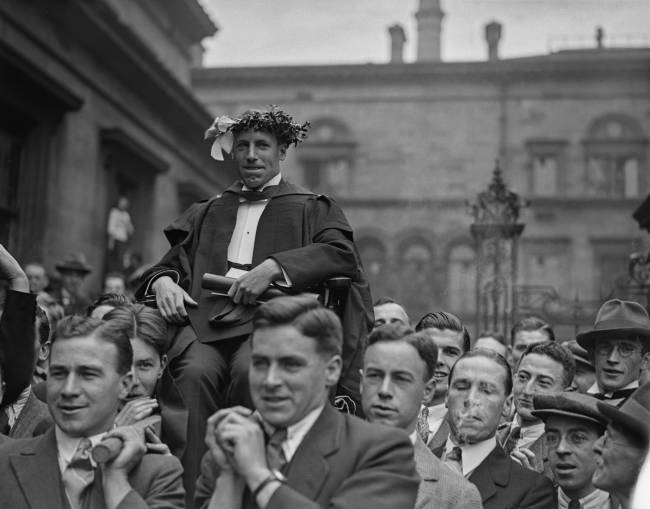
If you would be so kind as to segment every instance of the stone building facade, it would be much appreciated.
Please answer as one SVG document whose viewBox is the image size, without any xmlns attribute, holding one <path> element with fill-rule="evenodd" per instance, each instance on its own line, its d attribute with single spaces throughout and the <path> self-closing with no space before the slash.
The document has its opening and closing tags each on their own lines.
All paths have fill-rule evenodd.
<svg viewBox="0 0 650 509">
<path fill-rule="evenodd" d="M 312 121 L 311 138 L 289 154 L 283 171 L 291 179 L 334 197 L 343 207 L 351 221 L 375 297 L 388 295 L 405 304 L 413 320 L 434 309 L 448 309 L 474 324 L 475 310 L 475 249 L 469 230 L 467 202 L 488 185 L 497 158 L 507 183 L 532 203 L 523 216 L 526 227 L 519 244 L 519 305 L 513 312 L 542 314 L 559 326 L 560 335 L 569 336 L 593 319 L 593 309 L 625 279 L 628 257 L 644 236 L 630 216 L 650 188 L 647 144 L 650 122 L 650 49 L 613 49 L 569 50 L 526 58 L 498 59 L 500 26 L 494 22 L 486 28 L 490 59 L 476 62 L 441 62 L 434 43 L 417 62 L 403 63 L 399 49 L 404 34 L 392 26 L 391 62 L 384 64 L 214 68 L 193 70 L 193 87 L 213 114 L 235 114 L 247 108 L 277 103 L 299 119 Z M 439 2 L 421 2 L 420 10 L 442 22 Z M 420 37 L 440 36 L 440 29 L 429 19 Z"/>
<path fill-rule="evenodd" d="M 21 261 L 43 261 L 51 271 L 55 263 L 69 253 L 83 253 L 95 270 L 87 286 L 97 288 L 105 260 L 107 215 L 119 195 L 129 197 L 136 232 L 131 248 L 143 254 L 145 261 L 154 261 L 166 247 L 161 228 L 189 203 L 220 190 L 231 178 L 215 171 L 202 135 L 212 117 L 189 87 L 192 67 L 201 59 L 200 41 L 218 29 L 196 1 L 178 2 L 99 0 L 32 1 L 8 0 L 0 4 L 0 221 L 0 239 Z"/>
</svg>

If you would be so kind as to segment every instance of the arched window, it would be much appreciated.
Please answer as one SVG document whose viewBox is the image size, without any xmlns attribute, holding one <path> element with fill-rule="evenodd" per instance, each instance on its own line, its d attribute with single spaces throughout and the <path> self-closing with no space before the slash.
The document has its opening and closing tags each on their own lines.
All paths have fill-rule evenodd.
<svg viewBox="0 0 650 509">
<path fill-rule="evenodd" d="M 399 248 L 400 283 L 400 301 L 408 311 L 412 318 L 419 317 L 432 310 L 436 299 L 437 290 L 434 286 L 433 271 L 433 252 L 428 241 L 420 237 L 411 237 L 402 242 Z"/>
<path fill-rule="evenodd" d="M 473 247 L 467 244 L 460 244 L 450 249 L 448 260 L 448 306 L 451 311 L 460 315 L 468 315 L 475 312 L 476 308 L 476 276 L 477 272 L 476 261 L 476 253 Z"/>
<path fill-rule="evenodd" d="M 596 197 L 619 198 L 635 198 L 639 196 L 641 190 L 646 188 L 645 168 L 647 140 L 639 124 L 634 118 L 620 114 L 610 114 L 598 118 L 590 126 L 584 143 L 586 162 L 586 179 L 585 194 Z"/>
<path fill-rule="evenodd" d="M 337 196 L 349 194 L 349 190 L 352 184 L 351 171 L 353 164 L 356 145 L 348 128 L 344 123 L 337 119 L 331 118 L 321 118 L 312 122 L 312 126 L 308 138 L 301 147 L 299 154 L 300 160 L 304 170 L 304 183 L 310 190 Z"/>
</svg>

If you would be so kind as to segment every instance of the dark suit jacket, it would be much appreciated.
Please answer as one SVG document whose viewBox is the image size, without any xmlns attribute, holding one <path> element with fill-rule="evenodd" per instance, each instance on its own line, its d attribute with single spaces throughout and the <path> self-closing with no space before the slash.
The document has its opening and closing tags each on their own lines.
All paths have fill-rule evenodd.
<svg viewBox="0 0 650 509">
<path fill-rule="evenodd" d="M 13 509 L 65 509 L 69 506 L 62 483 L 58 460 L 55 434 L 53 427 L 44 435 L 30 439 L 12 441 L 0 447 L 0 506 Z M 133 488 L 121 502 L 117 509 L 174 508 L 183 508 L 185 496 L 181 480 L 182 468 L 175 457 L 156 454 L 146 454 L 129 475 L 130 484 Z M 98 469 L 87 509 L 105 509 L 100 470 Z"/>
<path fill-rule="evenodd" d="M 47 405 L 38 399 L 32 390 L 31 391 L 25 405 L 18 416 L 16 421 L 9 432 L 9 436 L 13 438 L 29 438 L 41 435 L 53 426 L 53 422 Z"/>
<path fill-rule="evenodd" d="M 414 445 L 415 460 L 417 472 L 421 479 L 415 509 L 482 509 L 481 497 L 477 489 L 473 484 L 444 465 L 431 451 L 418 436 Z"/>
<path fill-rule="evenodd" d="M 552 483 L 548 478 L 532 470 L 524 468 L 507 455 L 499 444 L 471 474 L 469 480 L 476 485 L 481 495 L 484 509 L 557 509 L 557 495 Z"/>
<path fill-rule="evenodd" d="M 549 479 L 554 480 L 554 476 L 549 464 L 548 453 L 548 449 L 546 445 L 545 435 L 540 436 L 540 437 L 527 447 L 535 456 L 535 460 L 531 466 L 533 467 L 536 472 L 545 474 Z M 510 433 L 510 424 L 497 431 L 497 438 L 499 443 L 504 449 Z"/>
<path fill-rule="evenodd" d="M 2 401 L 3 406 L 14 403 L 24 389 L 30 384 L 35 362 L 34 333 L 36 297 L 31 294 L 11 290 L 7 290 L 3 313 L 0 319 L 0 348 L 3 352 L 5 361 L 2 366 L 3 377 L 6 385 Z"/>
<path fill-rule="evenodd" d="M 297 449 L 291 461 L 283 470 L 288 482 L 276 490 L 266 509 L 312 509 L 327 507 L 364 509 L 388 508 L 393 509 L 412 508 L 416 500 L 419 480 L 415 470 L 413 451 L 409 438 L 402 431 L 366 422 L 352 416 L 340 413 L 328 404 Z M 201 475 L 198 479 L 195 494 L 196 508 L 207 508 L 218 474 L 218 469 L 209 452 L 203 458 Z M 243 507 L 257 507 L 254 503 Z M 245 501 L 251 497 L 246 492 Z"/>
</svg>

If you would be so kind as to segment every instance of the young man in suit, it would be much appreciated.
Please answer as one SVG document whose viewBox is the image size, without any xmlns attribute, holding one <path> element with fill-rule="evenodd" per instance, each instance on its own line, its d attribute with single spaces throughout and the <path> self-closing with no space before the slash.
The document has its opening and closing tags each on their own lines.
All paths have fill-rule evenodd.
<svg viewBox="0 0 650 509">
<path fill-rule="evenodd" d="M 428 448 L 419 433 L 428 424 L 418 421 L 421 405 L 429 401 L 435 390 L 435 379 L 433 374 L 437 361 L 437 348 L 425 332 L 414 333 L 410 328 L 400 324 L 387 324 L 374 329 L 368 339 L 368 346 L 365 353 L 361 390 L 364 413 L 369 421 L 401 429 L 408 434 L 414 446 L 416 469 L 421 479 L 415 509 L 483 509 L 477 488 L 460 475 L 447 468 Z"/>
<path fill-rule="evenodd" d="M 549 453 L 549 462 L 558 486 L 558 509 L 611 509 L 610 497 L 607 492 L 597 489 L 593 484 L 592 479 L 596 466 L 596 455 L 594 451 L 594 445 L 604 431 L 606 424 L 604 416 L 599 412 L 595 398 L 575 392 L 561 392 L 553 394 L 542 394 L 534 396 L 534 415 L 544 421 L 545 429 L 545 439 Z"/>
<path fill-rule="evenodd" d="M 428 444 L 432 450 L 443 444 L 449 433 L 449 425 L 447 417 L 447 410 L 444 404 L 448 389 L 448 379 L 450 371 L 457 360 L 470 349 L 470 336 L 467 329 L 459 318 L 452 314 L 444 311 L 428 313 L 422 317 L 416 325 L 415 330 L 425 332 L 436 346 L 438 353 L 438 358 L 434 374 L 436 382 L 436 388 L 434 396 L 423 413 L 429 424 Z"/>
<path fill-rule="evenodd" d="M 52 340 L 47 387 L 47 402 L 56 426 L 40 437 L 16 441 L 0 447 L 0 499 L 3 505 L 15 509 L 78 509 L 84 507 L 115 509 L 158 507 L 184 507 L 184 493 L 181 479 L 182 469 L 178 460 L 171 455 L 147 454 L 142 431 L 129 427 L 114 428 L 114 421 L 121 401 L 128 393 L 131 383 L 132 351 L 128 334 L 123 328 L 97 319 L 74 316 L 60 320 Z M 99 466 L 90 457 L 90 449 L 107 437 L 116 437 L 124 443 L 117 457 Z"/>
<path fill-rule="evenodd" d="M 544 423 L 533 412 L 533 397 L 540 394 L 549 394 L 564 391 L 571 385 L 575 372 L 575 362 L 571 353 L 557 343 L 551 341 L 530 345 L 524 352 L 515 371 L 513 388 L 514 404 L 516 412 L 512 422 L 497 433 L 499 441 L 504 450 L 524 466 L 545 474 L 553 480 L 553 475 L 548 462 L 548 452 L 544 435 Z"/>
<path fill-rule="evenodd" d="M 341 370 L 342 329 L 338 317 L 309 296 L 278 297 L 260 306 L 254 314 L 251 363 L 249 374 L 251 393 L 256 409 L 255 413 L 241 406 L 219 410 L 209 419 L 206 439 L 209 449 L 203 460 L 201 475 L 197 483 L 195 500 L 197 508 L 226 509 L 258 507 L 262 509 L 341 507 L 368 508 L 411 508 L 415 503 L 419 481 L 413 461 L 413 449 L 407 435 L 401 431 L 363 421 L 350 415 L 338 412 L 328 401 L 332 388 L 336 386 Z"/>
<path fill-rule="evenodd" d="M 586 392 L 615 406 L 621 406 L 639 386 L 641 371 L 650 367 L 650 318 L 645 308 L 636 302 L 614 299 L 604 303 L 598 311 L 593 329 L 576 335 L 579 345 L 586 349 L 594 360 L 596 381 Z"/>
<path fill-rule="evenodd" d="M 451 371 L 449 379 L 449 389 L 446 401 L 449 412 L 450 436 L 440 452 L 443 459 L 449 466 L 459 472 L 477 486 L 485 509 L 500 509 L 514 507 L 533 509 L 556 509 L 557 503 L 552 483 L 548 478 L 522 466 L 507 455 L 496 439 L 496 433 L 500 418 L 509 411 L 511 403 L 512 377 L 510 368 L 505 359 L 491 350 L 479 349 L 467 353 L 456 362 Z"/>
<path fill-rule="evenodd" d="M 353 240 L 353 232 L 341 208 L 332 200 L 286 181 L 280 170 L 290 146 L 305 139 L 310 123 L 301 124 L 275 106 L 268 111 L 248 110 L 238 118 L 218 117 L 205 136 L 214 138 L 213 157 L 223 159 L 222 151 L 232 153 L 240 179 L 218 196 L 195 204 L 164 231 L 172 246 L 158 264 L 146 272 L 136 297 L 153 299 L 166 321 L 180 326 L 169 353 L 169 368 L 188 406 L 187 439 L 183 461 L 188 496 L 195 481 L 205 448 L 203 440 L 207 420 L 217 409 L 240 404 L 252 408 L 247 374 L 250 355 L 251 314 L 258 297 L 275 281 L 288 286 L 296 293 L 335 276 L 345 276 L 352 280 L 343 315 L 344 334 L 342 375 L 337 391 L 351 408 L 358 400 L 359 370 L 361 366 L 361 347 L 372 325 L 372 302 Z M 220 297 L 201 287 L 201 278 L 205 272 L 237 278 L 227 297 Z M 160 403 L 166 404 L 164 394 Z"/>
</svg>

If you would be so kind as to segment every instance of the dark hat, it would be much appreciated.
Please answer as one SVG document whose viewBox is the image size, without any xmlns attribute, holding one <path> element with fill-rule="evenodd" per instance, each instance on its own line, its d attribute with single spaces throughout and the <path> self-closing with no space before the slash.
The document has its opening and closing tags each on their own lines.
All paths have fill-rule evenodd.
<svg viewBox="0 0 650 509">
<path fill-rule="evenodd" d="M 613 299 L 604 303 L 598 311 L 593 329 L 589 331 L 577 334 L 577 341 L 580 346 L 587 349 L 592 348 L 596 339 L 614 336 L 637 336 L 646 341 L 650 341 L 650 318 L 646 309 L 637 302 Z"/>
<path fill-rule="evenodd" d="M 92 271 L 92 267 L 86 263 L 85 255 L 82 253 L 70 253 L 60 262 L 56 264 L 55 268 L 60 272 L 67 271 L 77 272 L 87 274 Z"/>
<path fill-rule="evenodd" d="M 605 427 L 607 423 L 606 419 L 600 414 L 597 404 L 597 399 L 591 396 L 575 392 L 559 392 L 557 393 L 534 395 L 533 400 L 534 409 L 531 414 L 543 420 L 552 415 L 566 416 L 590 422 Z"/>
<path fill-rule="evenodd" d="M 595 369 L 594 365 L 590 358 L 587 350 L 583 348 L 578 344 L 576 340 L 570 340 L 562 343 L 561 345 L 569 350 L 573 356 L 576 364 L 580 364 L 588 367 L 592 370 Z"/>
<path fill-rule="evenodd" d="M 609 422 L 640 438 L 645 442 L 646 446 L 650 445 L 650 383 L 646 383 L 635 391 L 625 402 L 620 408 L 601 401 L 597 402 L 598 408 Z"/>
</svg>

